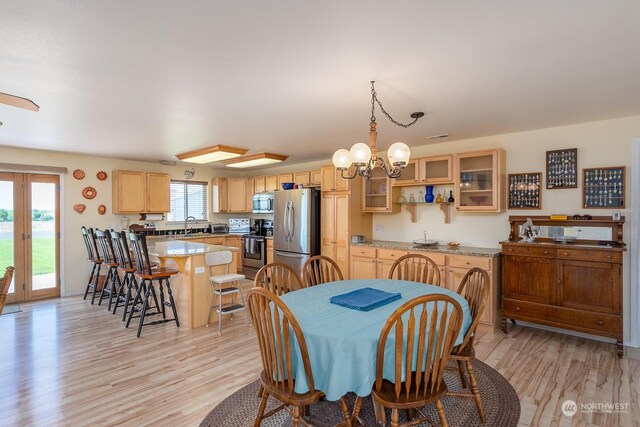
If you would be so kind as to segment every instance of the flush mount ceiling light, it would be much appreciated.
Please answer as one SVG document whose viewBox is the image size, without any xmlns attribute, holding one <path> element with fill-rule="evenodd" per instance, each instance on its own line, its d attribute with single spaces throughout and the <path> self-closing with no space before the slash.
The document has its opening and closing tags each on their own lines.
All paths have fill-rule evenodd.
<svg viewBox="0 0 640 427">
<path fill-rule="evenodd" d="M 249 150 L 230 146 L 222 145 L 216 145 L 207 147 L 175 155 L 180 160 L 193 163 L 204 164 L 238 157 L 246 153 Z"/>
<path fill-rule="evenodd" d="M 226 166 L 236 168 L 245 168 L 265 165 L 282 162 L 288 158 L 288 156 L 280 155 L 281 154 L 267 153 L 266 152 L 245 156 L 239 157 L 221 162 Z"/>
<path fill-rule="evenodd" d="M 340 149 L 335 152 L 332 159 L 334 166 L 340 171 L 343 178 L 348 179 L 352 179 L 359 175 L 366 179 L 370 178 L 372 169 L 376 167 L 383 169 L 388 176 L 392 178 L 396 178 L 400 176 L 402 169 L 408 164 L 410 156 L 410 150 L 408 146 L 401 142 L 397 142 L 391 145 L 387 151 L 387 155 L 389 159 L 389 165 L 377 154 L 377 138 L 375 110 L 375 104 L 377 103 L 381 110 L 390 121 L 395 124 L 402 127 L 407 128 L 416 123 L 418 119 L 424 116 L 424 112 L 415 112 L 411 114 L 413 121 L 407 124 L 400 123 L 393 119 L 378 100 L 374 85 L 375 81 L 371 81 L 371 112 L 369 138 L 369 145 L 362 143 L 357 143 L 352 146 L 350 150 L 344 149 Z M 344 174 L 352 165 L 356 167 L 352 175 Z"/>
</svg>

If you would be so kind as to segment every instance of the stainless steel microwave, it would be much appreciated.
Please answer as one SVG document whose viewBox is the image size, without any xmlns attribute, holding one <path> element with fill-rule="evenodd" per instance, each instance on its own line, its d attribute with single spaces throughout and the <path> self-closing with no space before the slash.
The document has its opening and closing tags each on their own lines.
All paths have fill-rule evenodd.
<svg viewBox="0 0 640 427">
<path fill-rule="evenodd" d="M 274 213 L 274 194 L 272 193 L 265 192 L 263 193 L 254 194 L 253 199 L 253 213 Z"/>
</svg>

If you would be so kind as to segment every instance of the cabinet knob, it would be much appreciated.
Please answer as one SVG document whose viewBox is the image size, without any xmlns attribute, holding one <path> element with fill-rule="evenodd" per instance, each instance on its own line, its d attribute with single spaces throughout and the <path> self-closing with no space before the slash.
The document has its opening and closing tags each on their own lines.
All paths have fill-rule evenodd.
<svg viewBox="0 0 640 427">
<path fill-rule="evenodd" d="M 520 307 L 518 306 L 516 306 L 515 309 L 515 311 L 519 312 L 520 311 Z"/>
<path fill-rule="evenodd" d="M 563 252 L 564 257 L 565 256 L 568 256 L 569 255 L 568 252 Z"/>
<path fill-rule="evenodd" d="M 602 320 L 598 320 L 597 322 L 599 326 L 603 326 L 604 325 L 604 321 Z"/>
<path fill-rule="evenodd" d="M 613 257 L 610 255 L 606 255 L 607 260 L 608 259 L 611 259 Z"/>
<path fill-rule="evenodd" d="M 546 254 L 550 253 L 549 252 L 545 250 L 543 253 Z"/>
<path fill-rule="evenodd" d="M 470 265 L 470 262 L 467 262 L 464 264 L 469 265 Z"/>
<path fill-rule="evenodd" d="M 509 252 L 513 252 L 513 249 L 509 248 L 511 249 L 508 249 Z"/>
</svg>

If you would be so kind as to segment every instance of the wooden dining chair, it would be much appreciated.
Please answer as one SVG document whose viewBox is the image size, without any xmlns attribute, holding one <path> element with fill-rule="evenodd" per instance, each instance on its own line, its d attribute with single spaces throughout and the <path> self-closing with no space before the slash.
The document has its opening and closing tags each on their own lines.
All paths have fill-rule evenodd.
<svg viewBox="0 0 640 427">
<path fill-rule="evenodd" d="M 288 265 L 280 263 L 271 263 L 264 266 L 258 271 L 254 280 L 254 286 L 267 288 L 272 292 L 279 296 L 289 292 L 301 289 L 305 287 L 301 281 L 297 273 Z"/>
<path fill-rule="evenodd" d="M 440 271 L 436 263 L 431 259 L 425 255 L 413 254 L 409 254 L 401 257 L 395 261 L 391 268 L 389 275 L 389 279 L 391 279 L 420 282 L 437 286 L 441 286 L 441 280 Z"/>
<path fill-rule="evenodd" d="M 87 254 L 87 259 L 92 265 L 92 269 L 88 280 L 83 299 L 87 298 L 89 291 L 92 292 L 91 304 L 94 304 L 97 292 L 104 284 L 105 277 L 100 275 L 102 260 L 100 257 L 95 236 L 93 229 L 82 226 L 81 231 Z"/>
<path fill-rule="evenodd" d="M 0 315 L 1 315 L 6 302 L 7 295 L 9 290 L 15 269 L 13 266 L 8 266 L 5 271 L 4 276 L 0 278 Z"/>
<path fill-rule="evenodd" d="M 137 332 L 137 337 L 140 337 L 143 326 L 170 322 L 175 322 L 176 326 L 180 326 L 175 302 L 170 283 L 170 277 L 178 273 L 178 270 L 161 267 L 153 268 L 149 256 L 145 234 L 130 232 L 128 235 L 132 250 L 134 254 L 136 270 L 135 275 L 140 279 L 140 283 L 132 304 L 125 327 L 127 328 L 134 317 L 134 313 L 139 311 L 139 322 Z M 144 324 L 145 316 L 161 315 L 162 319 L 157 320 Z M 167 318 L 166 313 L 166 307 L 172 308 L 173 318 Z M 165 301 L 164 290 L 166 285 L 169 301 Z M 158 292 L 155 287 L 156 281 L 158 285 Z M 153 302 L 155 307 L 149 305 Z M 158 302 L 158 295 L 161 300 Z M 155 309 L 150 312 L 149 309 Z"/>
<path fill-rule="evenodd" d="M 443 379 L 446 364 L 460 330 L 463 317 L 463 312 L 459 303 L 451 297 L 443 294 L 432 294 L 417 297 L 404 304 L 394 311 L 383 326 L 378 343 L 376 374 L 376 379 L 372 393 L 375 414 L 377 423 L 386 425 L 386 416 L 384 408 L 391 408 L 391 426 L 408 426 L 427 421 L 434 425 L 419 409 L 428 404 L 435 403 L 442 427 L 448 425 L 441 401 L 448 389 Z M 417 410 L 421 417 L 399 425 L 399 409 L 407 409 L 410 419 Z M 384 372 L 385 356 L 393 357 L 393 369 L 389 372 Z M 386 346 L 389 339 L 393 340 L 393 349 L 390 353 Z M 385 374 L 395 379 L 391 381 L 384 379 Z"/>
<path fill-rule="evenodd" d="M 302 282 L 306 287 L 317 285 L 328 282 L 343 280 L 343 275 L 337 263 L 330 258 L 322 255 L 318 255 L 309 258 L 302 267 Z"/>
<path fill-rule="evenodd" d="M 287 410 L 291 414 L 293 427 L 297 427 L 301 424 L 309 426 L 303 417 L 309 406 L 324 397 L 324 392 L 315 389 L 313 375 L 305 339 L 301 329 L 293 314 L 286 305 L 277 295 L 266 288 L 260 287 L 254 287 L 248 292 L 247 302 L 250 314 L 259 345 L 263 369 L 260 375 L 263 391 L 257 415 L 253 427 L 259 427 L 264 419 L 283 409 Z M 300 358 L 297 362 L 303 364 L 304 375 L 309 388 L 309 392 L 299 393 L 295 392 L 295 383 L 292 350 L 296 344 L 299 349 Z M 346 426 L 351 427 L 351 417 L 345 400 L 341 397 L 339 404 Z M 284 404 L 264 414 L 267 400 L 270 395 Z"/>
<path fill-rule="evenodd" d="M 475 358 L 474 339 L 480 318 L 484 311 L 489 293 L 489 275 L 485 270 L 476 267 L 469 270 L 463 278 L 458 288 L 457 293 L 463 296 L 468 303 L 472 319 L 472 323 L 466 333 L 463 342 L 452 350 L 451 359 L 457 361 L 462 387 L 467 388 L 467 383 L 465 377 L 465 368 L 469 378 L 469 385 L 470 393 L 456 392 L 449 392 L 447 395 L 474 398 L 477 409 L 482 423 L 486 421 L 481 398 L 473 366 Z"/>
</svg>

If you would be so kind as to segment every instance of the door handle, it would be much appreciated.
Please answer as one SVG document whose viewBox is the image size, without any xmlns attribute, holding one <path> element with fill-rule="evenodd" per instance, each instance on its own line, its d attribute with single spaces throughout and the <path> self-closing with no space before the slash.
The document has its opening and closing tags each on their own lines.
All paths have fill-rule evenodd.
<svg viewBox="0 0 640 427">
<path fill-rule="evenodd" d="M 293 241 L 294 236 L 295 232 L 295 213 L 293 204 L 291 201 L 289 218 L 290 226 L 290 241 Z"/>
<path fill-rule="evenodd" d="M 278 256 L 280 256 L 292 258 L 302 258 L 305 256 L 303 255 L 297 255 L 284 253 L 278 252 L 275 254 Z"/>
</svg>

